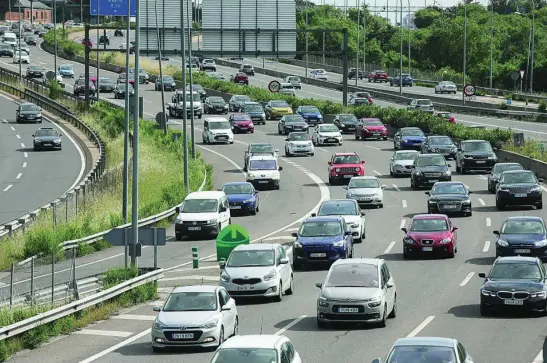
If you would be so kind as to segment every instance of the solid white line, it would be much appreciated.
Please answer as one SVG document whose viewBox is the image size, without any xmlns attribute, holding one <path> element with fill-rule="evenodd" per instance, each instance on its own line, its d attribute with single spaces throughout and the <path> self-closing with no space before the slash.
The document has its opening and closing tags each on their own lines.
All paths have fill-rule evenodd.
<svg viewBox="0 0 547 363">
<path fill-rule="evenodd" d="M 273 236 L 275 237 L 270 237 L 262 239 L 264 241 L 293 241 L 295 238 L 291 236 L 279 236 L 277 237 Z"/>
<path fill-rule="evenodd" d="M 486 219 L 486 226 L 489 227 L 491 226 L 491 219 L 492 218 L 488 217 Z"/>
<path fill-rule="evenodd" d="M 166 282 L 168 281 L 187 280 L 208 281 L 213 282 L 217 282 L 218 284 L 220 276 L 207 276 L 191 275 L 189 276 L 183 276 L 164 278 L 163 278 L 158 281 L 162 281 Z"/>
<path fill-rule="evenodd" d="M 388 246 L 384 252 L 384 254 L 388 254 L 395 245 L 396 243 L 396 241 L 392 241 Z"/>
<path fill-rule="evenodd" d="M 278 331 L 273 334 L 275 335 L 281 335 L 286 331 L 301 321 L 307 317 L 307 315 L 302 315 L 294 320 L 290 323 L 285 326 Z"/>
<path fill-rule="evenodd" d="M 21 138 L 20 135 L 16 135 L 16 136 L 19 140 Z"/>
<path fill-rule="evenodd" d="M 407 203 L 406 200 L 402 200 L 402 207 L 405 208 L 407 207 Z"/>
<path fill-rule="evenodd" d="M 405 224 L 406 224 L 406 220 L 404 219 L 402 219 L 400 224 L 400 228 L 404 228 Z"/>
<path fill-rule="evenodd" d="M 372 171 L 377 175 L 382 175 L 382 174 L 375 170 Z"/>
<path fill-rule="evenodd" d="M 400 190 L 398 186 L 394 184 L 392 184 L 393 188 L 398 191 L 400 192 Z"/>
<path fill-rule="evenodd" d="M 479 202 L 480 202 L 482 206 L 485 206 L 486 204 L 482 198 L 477 198 Z"/>
<path fill-rule="evenodd" d="M 544 362 L 543 357 L 543 351 L 542 349 L 533 361 L 532 363 L 542 363 Z"/>
<path fill-rule="evenodd" d="M 123 320 L 138 320 L 149 321 L 153 321 L 156 319 L 156 315 L 139 315 L 125 314 L 122 314 L 118 315 L 114 315 L 111 317 L 112 319 Z"/>
<path fill-rule="evenodd" d="M 480 176 L 477 176 L 477 178 L 482 180 L 486 180 L 488 179 L 484 176 L 482 175 L 478 175 Z"/>
<path fill-rule="evenodd" d="M 474 275 L 475 274 L 474 272 L 470 272 L 466 277 L 460 284 L 460 287 L 462 287 L 466 285 L 471 279 Z"/>
<path fill-rule="evenodd" d="M 26 148 L 25 147 L 24 143 L 22 143 L 20 144 L 22 148 Z"/>
<path fill-rule="evenodd" d="M 490 245 L 490 241 L 485 241 L 485 244 L 483 248 L 483 252 L 488 252 Z"/>
<path fill-rule="evenodd" d="M 414 337 L 422 331 L 435 317 L 436 316 L 429 316 L 421 323 L 410 333 L 405 337 L 409 338 Z"/>
<path fill-rule="evenodd" d="M 214 265 L 212 266 L 206 266 L 200 267 L 196 269 L 190 268 L 173 270 L 169 272 L 184 272 L 195 271 L 204 270 L 219 269 L 219 265 Z"/>
<path fill-rule="evenodd" d="M 148 329 L 121 342 L 96 354 L 91 357 L 88 358 L 79 362 L 80 363 L 89 363 L 94 361 L 110 353 L 115 351 L 120 348 L 131 343 L 136 340 L 140 339 L 140 338 L 150 334 L 151 330 L 151 328 Z"/>
<path fill-rule="evenodd" d="M 5 192 L 9 190 L 10 188 L 11 190 L 12 185 L 11 184 L 7 186 L 3 191 Z"/>
<path fill-rule="evenodd" d="M 24 157 L 27 158 L 28 157 L 28 153 L 26 152 L 24 152 Z"/>
<path fill-rule="evenodd" d="M 55 125 L 62 131 L 64 136 L 68 138 L 74 146 L 78 152 L 80 159 L 81 167 L 78 175 L 74 182 L 67 190 L 67 192 L 75 188 L 80 182 L 82 178 L 85 171 L 86 163 L 85 155 L 83 151 L 78 142 L 76 142 L 74 138 L 67 132 L 65 128 L 60 125 L 56 123 Z"/>
<path fill-rule="evenodd" d="M 12 131 L 15 131 L 15 128 L 14 127 L 10 127 Z"/>
<path fill-rule="evenodd" d="M 299 230 L 301 228 L 297 227 L 292 227 L 294 228 L 288 228 L 284 231 L 289 232 L 295 232 Z"/>
<path fill-rule="evenodd" d="M 27 164 L 27 162 L 24 162 L 22 167 L 25 168 L 26 168 Z"/>
<path fill-rule="evenodd" d="M 84 330 L 77 331 L 73 334 L 86 335 L 106 336 L 113 337 L 117 337 L 126 338 L 134 334 L 133 332 L 118 331 L 100 330 L 86 329 L 82 329 Z"/>
<path fill-rule="evenodd" d="M 323 148 L 317 147 L 315 149 L 325 152 L 327 152 L 329 151 Z"/>
<path fill-rule="evenodd" d="M 18 173 L 16 177 L 16 179 L 20 179 L 22 175 L 22 173 Z"/>
<path fill-rule="evenodd" d="M 365 145 L 366 147 L 371 148 L 376 150 L 380 150 L 382 149 L 373 146 L 367 145 Z"/>
</svg>

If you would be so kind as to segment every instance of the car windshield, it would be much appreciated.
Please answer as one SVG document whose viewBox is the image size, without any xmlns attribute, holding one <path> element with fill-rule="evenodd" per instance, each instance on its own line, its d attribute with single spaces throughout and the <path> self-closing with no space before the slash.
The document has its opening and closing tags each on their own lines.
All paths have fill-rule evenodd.
<svg viewBox="0 0 547 363">
<path fill-rule="evenodd" d="M 533 172 L 518 172 L 514 173 L 512 172 L 510 173 L 503 173 L 501 177 L 501 181 L 500 182 L 505 184 L 522 183 L 533 183 L 533 184 L 537 183 L 537 180 Z"/>
<path fill-rule="evenodd" d="M 415 219 L 412 223 L 411 228 L 410 226 L 410 231 L 417 232 L 427 232 L 446 231 L 448 230 L 448 226 L 445 219 L 436 219 L 432 218 L 430 219 Z"/>
<path fill-rule="evenodd" d="M 247 96 L 235 96 L 234 99 L 235 101 L 240 102 L 248 102 L 252 100 Z"/>
<path fill-rule="evenodd" d="M 305 122 L 301 116 L 299 115 L 288 115 L 283 117 L 286 124 L 297 123 Z"/>
<path fill-rule="evenodd" d="M 437 114 L 439 117 L 446 118 L 448 119 L 451 115 L 450 113 L 439 113 Z"/>
<path fill-rule="evenodd" d="M 112 80 L 108 78 L 102 78 L 101 76 L 100 81 L 100 83 L 112 84 L 114 83 L 113 80 Z"/>
<path fill-rule="evenodd" d="M 170 76 L 163 76 L 162 80 L 164 81 L 162 82 L 174 82 L 174 78 Z"/>
<path fill-rule="evenodd" d="M 21 105 L 21 111 L 38 111 L 39 109 L 40 108 L 36 105 L 32 104 L 24 104 L 26 105 Z"/>
<path fill-rule="evenodd" d="M 418 154 L 418 152 L 396 152 L 394 158 L 396 160 L 414 160 Z"/>
<path fill-rule="evenodd" d="M 363 120 L 363 125 L 366 126 L 383 126 L 383 123 L 381 121 L 377 120 Z"/>
<path fill-rule="evenodd" d="M 434 137 L 436 138 L 431 138 L 429 139 L 429 143 L 432 145 L 453 145 L 453 144 L 452 140 L 448 137 Z"/>
<path fill-rule="evenodd" d="M 33 66 L 29 67 L 29 70 L 34 71 L 42 71 L 43 69 L 43 68 L 36 66 Z"/>
<path fill-rule="evenodd" d="M 511 220 L 504 223 L 502 228 L 501 233 L 506 234 L 545 234 L 545 229 L 543 223 L 539 221 L 523 221 Z"/>
<path fill-rule="evenodd" d="M 214 213 L 218 211 L 218 201 L 215 199 L 189 199 L 184 202 L 183 207 L 181 211 L 183 213 Z"/>
<path fill-rule="evenodd" d="M 319 132 L 337 132 L 340 130 L 334 125 L 323 125 L 319 126 Z"/>
<path fill-rule="evenodd" d="M 456 85 L 452 82 L 444 82 L 442 83 L 446 86 L 454 86 Z"/>
<path fill-rule="evenodd" d="M 317 221 L 311 222 L 304 222 L 301 227 L 299 233 L 300 237 L 319 237 L 338 236 L 342 234 L 341 226 L 340 222 L 336 221 L 329 221 L 325 222 Z"/>
<path fill-rule="evenodd" d="M 417 104 L 423 106 L 428 106 L 432 105 L 432 102 L 429 100 L 419 100 L 418 99 Z"/>
<path fill-rule="evenodd" d="M 203 90 L 203 87 L 200 85 L 194 85 L 196 84 L 192 85 L 192 87 L 194 91 L 198 91 L 198 92 Z M 187 89 L 188 90 L 190 90 L 190 86 L 188 84 Z"/>
<path fill-rule="evenodd" d="M 72 66 L 68 65 L 62 65 L 58 68 L 61 70 L 70 71 L 73 69 Z"/>
<path fill-rule="evenodd" d="M 348 185 L 348 189 L 357 188 L 378 188 L 380 187 L 379 183 L 377 179 L 367 178 L 368 179 L 360 178 L 352 178 L 349 183 Z"/>
<path fill-rule="evenodd" d="M 461 147 L 462 145 L 462 151 L 465 152 L 483 152 L 492 153 L 492 148 L 489 142 L 462 142 Z"/>
<path fill-rule="evenodd" d="M 313 71 L 317 74 L 326 74 L 326 71 L 321 69 Z"/>
<path fill-rule="evenodd" d="M 368 288 L 378 288 L 379 286 L 378 266 L 364 263 L 357 263 L 353 264 L 343 264 L 332 267 L 324 287 L 345 287 Z"/>
<path fill-rule="evenodd" d="M 401 136 L 414 136 L 423 137 L 425 136 L 423 132 L 424 131 L 422 131 L 418 129 L 406 129 L 408 130 L 404 130 L 401 132 Z"/>
<path fill-rule="evenodd" d="M 499 163 L 495 165 L 493 169 L 493 174 L 500 174 L 504 172 L 504 171 L 519 170 L 523 170 L 522 166 L 518 164 L 507 164 Z"/>
<path fill-rule="evenodd" d="M 341 155 L 339 156 L 335 156 L 334 161 L 333 159 L 333 164 L 360 164 L 361 161 L 357 155 Z"/>
<path fill-rule="evenodd" d="M 446 161 L 444 157 L 445 156 L 440 155 L 439 156 L 419 157 L 417 161 L 417 166 L 421 167 L 434 166 L 444 166 L 446 165 Z"/>
<path fill-rule="evenodd" d="M 244 106 L 244 111 L 247 112 L 263 112 L 263 110 L 261 106 L 259 105 L 248 105 Z"/>
<path fill-rule="evenodd" d="M 214 122 L 209 122 L 209 129 L 214 130 L 223 130 L 230 129 L 231 127 L 229 122 L 227 121 L 220 121 L 216 122 L 216 121 Z"/>
<path fill-rule="evenodd" d="M 118 90 L 123 91 L 127 90 L 126 89 L 126 87 L 125 83 L 119 83 L 117 86 Z M 133 91 L 134 89 L 132 85 L 130 83 L 127 88 L 129 91 Z"/>
<path fill-rule="evenodd" d="M 271 144 L 252 144 L 251 143 L 249 152 L 252 153 L 274 153 L 275 150 Z"/>
<path fill-rule="evenodd" d="M 217 302 L 215 292 L 193 292 L 184 292 L 172 293 L 168 298 L 163 307 L 162 311 L 167 312 L 201 311 L 213 311 L 217 310 Z"/>
<path fill-rule="evenodd" d="M 357 123 L 358 121 L 356 116 L 354 115 L 340 115 L 339 119 L 340 119 L 341 122 L 346 123 L 351 123 L 349 122 Z"/>
<path fill-rule="evenodd" d="M 253 189 L 251 185 L 247 184 L 230 184 L 224 186 L 223 190 L 225 194 L 251 194 L 253 193 Z"/>
<path fill-rule="evenodd" d="M 36 137 L 51 137 L 58 136 L 57 132 L 54 130 L 37 130 L 35 134 Z"/>
<path fill-rule="evenodd" d="M 209 102 L 213 104 L 225 104 L 225 102 L 223 98 L 219 97 L 211 97 L 210 99 L 209 97 Z"/>
<path fill-rule="evenodd" d="M 288 138 L 290 142 L 291 141 L 308 141 L 309 139 L 309 135 L 306 133 L 291 133 Z"/>
<path fill-rule="evenodd" d="M 357 205 L 351 200 L 346 201 L 329 201 L 322 204 L 318 212 L 318 216 L 342 215 L 360 215 Z"/>
<path fill-rule="evenodd" d="M 210 64 L 212 64 L 216 62 L 212 59 L 204 59 L 203 61 L 204 65 L 205 63 Z"/>
<path fill-rule="evenodd" d="M 369 93 L 367 92 L 357 92 L 353 94 L 353 97 L 356 98 L 369 98 L 371 97 Z"/>
<path fill-rule="evenodd" d="M 242 115 L 233 115 L 232 118 L 233 121 L 250 121 L 250 119 L 249 115 L 244 114 Z"/>
<path fill-rule="evenodd" d="M 244 251 L 234 251 L 231 253 L 226 265 L 228 267 L 251 267 L 270 266 L 274 266 L 275 256 L 273 250 L 248 250 Z"/>
<path fill-rule="evenodd" d="M 492 279 L 505 279 L 512 280 L 516 279 L 531 280 L 538 280 L 542 278 L 539 266 L 537 264 L 533 263 L 509 262 L 511 263 L 498 263 L 494 264 L 489 276 Z"/>
<path fill-rule="evenodd" d="M 247 64 L 246 64 L 242 66 L 242 69 L 249 69 L 253 68 L 251 65 Z"/>
<path fill-rule="evenodd" d="M 200 102 L 201 100 L 200 94 L 196 93 L 191 94 L 187 93 L 186 96 L 186 101 L 188 102 L 192 101 L 192 97 L 193 98 L 193 102 Z M 179 95 L 178 93 L 178 98 L 181 102 L 183 96 L 181 92 Z"/>
<path fill-rule="evenodd" d="M 309 106 L 302 106 L 301 108 L 301 112 L 308 113 L 320 113 L 319 109 L 317 107 Z"/>
<path fill-rule="evenodd" d="M 467 191 L 464 185 L 460 184 L 435 184 L 431 191 L 431 194 L 467 194 Z"/>
<path fill-rule="evenodd" d="M 277 164 L 275 160 L 251 160 L 249 169 L 252 170 L 277 170 Z"/>
<path fill-rule="evenodd" d="M 271 102 L 271 107 L 284 108 L 288 108 L 289 106 L 287 102 L 285 101 L 273 101 L 275 102 Z"/>
<path fill-rule="evenodd" d="M 298 77 L 294 76 L 293 77 L 289 77 L 286 79 L 290 82 L 300 82 L 300 79 Z"/>
<path fill-rule="evenodd" d="M 452 363 L 457 362 L 454 349 L 450 347 L 436 346 L 424 346 L 411 345 L 407 346 L 395 346 L 386 363 Z"/>
<path fill-rule="evenodd" d="M 277 353 L 276 349 L 264 348 L 222 348 L 217 350 L 211 362 L 212 363 L 278 363 Z"/>
</svg>

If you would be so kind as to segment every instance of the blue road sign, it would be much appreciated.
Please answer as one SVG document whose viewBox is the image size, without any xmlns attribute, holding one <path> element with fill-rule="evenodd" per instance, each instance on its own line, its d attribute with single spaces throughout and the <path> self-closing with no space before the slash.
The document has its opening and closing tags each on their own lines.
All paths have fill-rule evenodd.
<svg viewBox="0 0 547 363">
<path fill-rule="evenodd" d="M 90 0 L 90 16 L 127 16 L 127 1 L 130 1 L 130 16 L 136 16 L 136 0 Z"/>
</svg>

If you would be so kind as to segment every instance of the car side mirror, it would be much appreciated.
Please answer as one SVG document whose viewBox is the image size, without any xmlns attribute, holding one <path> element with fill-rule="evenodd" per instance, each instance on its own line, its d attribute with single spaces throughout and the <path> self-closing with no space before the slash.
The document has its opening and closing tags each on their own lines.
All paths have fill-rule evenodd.
<svg viewBox="0 0 547 363">
<path fill-rule="evenodd" d="M 346 231 L 345 230 L 344 235 L 348 236 L 346 235 L 351 235 L 352 233 L 352 231 Z"/>
<path fill-rule="evenodd" d="M 365 164 L 367 162 L 363 160 L 362 159 L 361 164 Z"/>
<path fill-rule="evenodd" d="M 400 229 L 405 233 L 407 233 L 407 228 L 403 227 L 403 228 Z"/>
<path fill-rule="evenodd" d="M 279 149 L 275 149 L 275 152 L 278 153 L 279 151 Z"/>
<path fill-rule="evenodd" d="M 469 189 L 468 194 L 473 194 L 474 192 L 470 190 Z"/>
<path fill-rule="evenodd" d="M 176 213 L 179 214 L 180 214 L 181 210 L 180 211 L 180 207 L 176 207 L 175 210 Z"/>
<path fill-rule="evenodd" d="M 281 171 L 283 170 L 283 167 L 279 167 L 278 170 Z"/>
<path fill-rule="evenodd" d="M 393 156 L 390 160 L 390 161 L 394 161 L 394 160 Z"/>
<path fill-rule="evenodd" d="M 432 194 L 428 191 L 427 191 L 425 192 L 424 193 L 424 194 L 429 196 L 430 195 Z"/>
<path fill-rule="evenodd" d="M 159 306 L 154 306 L 153 309 L 153 311 L 157 312 L 161 312 L 162 308 Z"/>
<path fill-rule="evenodd" d="M 259 192 L 260 191 L 256 190 L 255 189 L 254 194 L 259 194 Z"/>
<path fill-rule="evenodd" d="M 316 287 L 321 289 L 322 287 L 322 283 L 321 282 L 317 282 L 315 285 Z"/>
<path fill-rule="evenodd" d="M 492 234 L 499 236 L 500 234 L 500 232 L 496 230 L 492 232 L 494 233 Z"/>
<path fill-rule="evenodd" d="M 497 147 L 493 147 L 493 151 L 498 151 L 498 148 Z"/>
<path fill-rule="evenodd" d="M 315 217 L 318 215 L 316 213 L 312 213 L 311 216 L 311 217 Z"/>
<path fill-rule="evenodd" d="M 387 282 L 386 285 L 387 288 L 393 288 L 394 286 L 393 282 Z"/>
<path fill-rule="evenodd" d="M 218 262 L 219 264 L 220 269 L 224 269 L 226 265 L 226 262 L 224 258 L 223 258 Z"/>
<path fill-rule="evenodd" d="M 291 235 L 292 237 L 297 238 L 298 237 L 298 233 L 296 232 L 292 232 Z"/>
<path fill-rule="evenodd" d="M 365 216 L 366 214 L 366 212 L 362 210 L 360 212 L 361 216 Z"/>
<path fill-rule="evenodd" d="M 35 137 L 34 133 L 32 136 L 33 137 Z"/>
<path fill-rule="evenodd" d="M 453 226 L 455 227 L 452 228 L 452 232 L 454 232 L 458 230 L 458 227 Z"/>
<path fill-rule="evenodd" d="M 545 180 L 543 178 L 539 178 L 538 180 L 539 182 L 543 182 Z"/>
<path fill-rule="evenodd" d="M 225 207 L 220 207 L 219 210 L 219 212 L 226 212 L 227 210 L 227 208 Z"/>
<path fill-rule="evenodd" d="M 289 259 L 287 258 L 282 258 L 279 263 L 282 265 L 288 264 L 289 263 Z"/>
<path fill-rule="evenodd" d="M 231 309 L 232 308 L 227 305 L 224 305 L 221 310 L 222 311 L 230 311 Z"/>
<path fill-rule="evenodd" d="M 387 185 L 382 185 L 381 187 L 382 189 L 386 189 L 387 187 Z"/>
<path fill-rule="evenodd" d="M 330 161 L 328 161 L 328 165 L 332 165 L 332 162 Z"/>
<path fill-rule="evenodd" d="M 349 187 L 345 185 L 344 184 L 343 189 L 347 190 L 348 188 Z"/>
<path fill-rule="evenodd" d="M 486 274 L 484 273 L 478 273 L 478 277 L 482 278 L 486 278 Z"/>
<path fill-rule="evenodd" d="M 289 141 L 289 138 L 286 138 L 285 141 Z"/>
</svg>

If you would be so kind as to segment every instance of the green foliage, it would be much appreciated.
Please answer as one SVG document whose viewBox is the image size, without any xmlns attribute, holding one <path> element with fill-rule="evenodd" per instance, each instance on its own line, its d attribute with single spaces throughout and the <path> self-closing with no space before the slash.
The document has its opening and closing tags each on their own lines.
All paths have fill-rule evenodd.
<svg viewBox="0 0 547 363">
<path fill-rule="evenodd" d="M 131 279 L 137 277 L 139 273 L 137 269 L 114 268 L 108 270 L 104 275 L 101 280 L 105 289 L 109 288 Z"/>
<path fill-rule="evenodd" d="M 59 83 L 55 80 L 50 80 L 48 83 L 48 98 L 55 100 L 59 98 L 62 93 L 63 95 L 64 90 Z"/>
<path fill-rule="evenodd" d="M 539 103 L 538 108 L 538 112 L 545 113 L 547 112 L 547 102 L 545 100 L 541 100 Z"/>
</svg>

